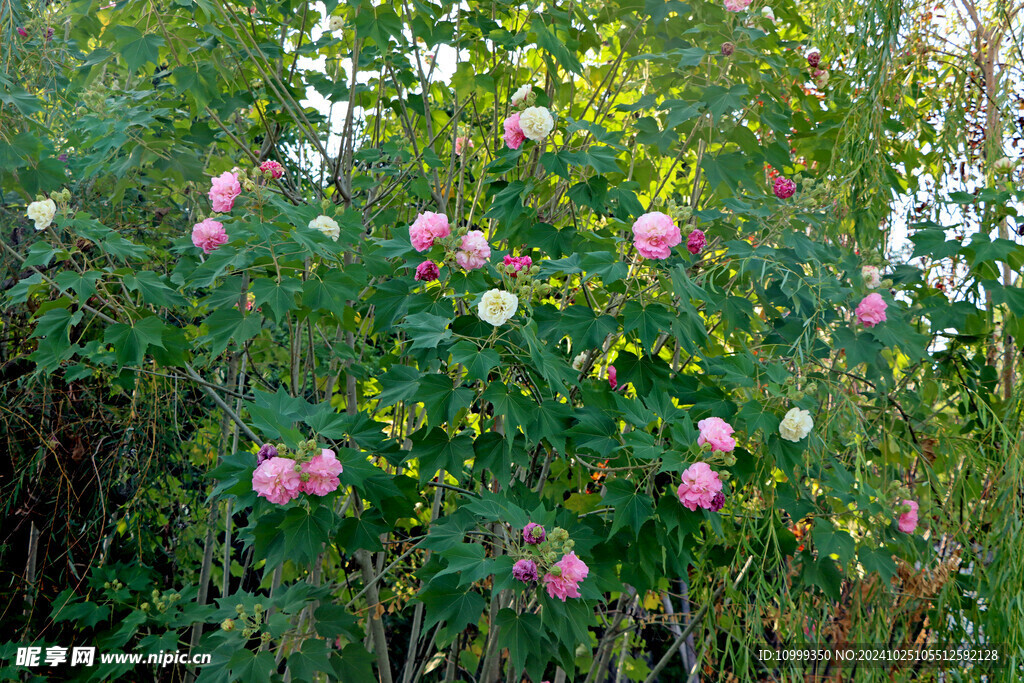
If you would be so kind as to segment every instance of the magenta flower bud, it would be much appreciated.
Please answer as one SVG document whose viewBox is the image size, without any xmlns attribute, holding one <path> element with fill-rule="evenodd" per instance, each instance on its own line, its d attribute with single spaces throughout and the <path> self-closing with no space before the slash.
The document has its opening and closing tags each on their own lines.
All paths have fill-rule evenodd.
<svg viewBox="0 0 1024 683">
<path fill-rule="evenodd" d="M 730 56 L 734 53 L 735 49 L 735 44 L 731 42 L 726 42 L 721 45 L 721 54 L 726 57 Z"/>
<path fill-rule="evenodd" d="M 698 254 L 706 245 L 706 237 L 704 232 L 699 229 L 694 229 L 689 235 L 687 239 L 687 248 L 690 253 L 694 255 Z"/>
<path fill-rule="evenodd" d="M 546 537 L 546 533 L 544 527 L 530 521 L 523 530 L 523 535 L 524 541 L 528 544 L 535 545 L 544 541 Z"/>
<path fill-rule="evenodd" d="M 790 179 L 779 177 L 775 179 L 773 187 L 774 194 L 781 199 L 788 199 L 794 195 L 796 188 L 795 182 Z"/>
<path fill-rule="evenodd" d="M 16 30 L 19 35 L 24 38 L 27 38 L 29 34 L 27 30 L 23 27 L 18 26 Z"/>
<path fill-rule="evenodd" d="M 820 52 L 816 50 L 812 50 L 806 55 L 807 61 L 809 66 L 813 68 L 817 68 L 820 63 L 821 59 Z"/>
<path fill-rule="evenodd" d="M 259 450 L 257 454 L 257 464 L 261 464 L 265 461 L 278 456 L 278 451 L 272 444 L 264 444 Z"/>
<path fill-rule="evenodd" d="M 439 278 L 439 267 L 431 261 L 425 261 L 418 266 L 414 278 L 417 281 L 433 281 Z"/>
<path fill-rule="evenodd" d="M 512 572 L 515 579 L 525 582 L 538 581 L 538 572 L 536 563 L 532 560 L 526 559 L 517 561 L 514 565 Z"/>
<path fill-rule="evenodd" d="M 48 27 L 45 34 L 46 40 L 47 40 L 51 39 L 54 34 L 54 30 L 52 27 Z"/>
<path fill-rule="evenodd" d="M 717 511 L 721 510 L 724 505 L 724 496 L 721 492 L 717 492 L 712 498 L 710 502 L 709 510 L 718 512 Z"/>
</svg>

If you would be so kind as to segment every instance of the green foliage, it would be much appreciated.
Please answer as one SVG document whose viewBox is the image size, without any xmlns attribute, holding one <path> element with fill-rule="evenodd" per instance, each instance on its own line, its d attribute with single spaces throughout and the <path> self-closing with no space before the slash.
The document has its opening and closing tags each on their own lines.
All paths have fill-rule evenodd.
<svg viewBox="0 0 1024 683">
<path fill-rule="evenodd" d="M 804 88 L 806 25 L 791 4 L 778 6 L 779 22 L 706 3 L 580 4 L 543 11 L 510 5 L 326 3 L 335 29 L 313 7 L 261 2 L 248 9 L 182 0 L 163 8 L 83 2 L 52 12 L 68 24 L 53 50 L 56 79 L 34 64 L 46 41 L 18 43 L 7 63 L 0 99 L 1 214 L 12 226 L 4 301 L 30 391 L 84 382 L 131 421 L 147 405 L 151 431 L 173 432 L 154 457 L 193 464 L 202 477 L 178 478 L 146 504 L 122 499 L 90 522 L 118 555 L 46 602 L 65 633 L 124 649 L 195 649 L 213 655 L 199 681 L 438 679 L 504 680 L 603 677 L 610 665 L 642 678 L 669 649 L 675 612 L 710 609 L 692 631 L 703 665 L 745 681 L 766 674 L 754 653 L 770 642 L 916 642 L 926 623 L 943 642 L 972 643 L 991 627 L 1018 657 L 1024 635 L 988 614 L 999 584 L 1021 576 L 1001 550 L 991 563 L 967 554 L 1020 544 L 1020 388 L 990 345 L 993 333 L 1023 336 L 1024 298 L 1002 269 L 1024 265 L 1024 248 L 980 231 L 965 245 L 937 222 L 914 225 L 912 257 L 953 258 L 967 273 L 965 296 L 950 302 L 913 263 L 888 264 L 840 203 L 836 127 L 860 108 L 853 82 Z M 343 468 L 336 491 L 275 504 L 254 492 L 255 453 L 264 442 L 290 454 L 332 448 Z M 682 241 L 664 261 L 642 258 L 631 229 L 642 213 L 667 213 L 682 230 Z M 724 507 L 683 508 L 677 492 L 684 470 L 707 461 L 722 476 Z M 513 151 L 503 145 L 504 119 L 528 105 L 550 108 L 555 129 Z M 159 508 L 187 503 L 181 565 L 161 566 Z M 571 551 L 590 567 L 579 597 L 554 598 L 543 575 Z M 453 234 L 418 253 L 407 228 L 425 210 L 446 214 Z M 208 179 L 238 166 L 242 190 L 229 211 L 212 212 Z M 698 423 L 711 416 L 729 421 L 738 445 L 730 454 L 698 445 Z M 492 251 L 484 268 L 465 269 L 455 255 L 467 230 L 481 230 Z M 190 241 L 191 226 L 208 217 L 223 223 L 227 241 L 207 254 Z M 58 211 L 54 223 L 36 232 L 23 211 L 38 193 L 53 192 Z M 483 312 L 489 290 L 515 293 L 517 312 L 496 326 Z M 814 430 L 794 443 L 779 426 L 793 407 L 812 414 Z M 869 328 L 853 311 L 871 292 L 883 296 L 888 319 Z M 909 535 L 896 526 L 904 499 L 920 502 L 921 528 Z M 991 187 L 988 195 L 951 197 L 953 203 L 1019 201 L 1019 192 Z M 540 563 L 540 582 L 516 581 L 512 565 L 526 558 Z M 796 196 L 780 200 L 771 190 L 777 174 L 797 181 Z M 341 119 L 304 104 L 309 87 L 327 99 Z M 415 280 L 416 267 L 429 258 L 441 267 L 437 281 Z M 528 544 L 521 533 L 529 521 L 546 527 L 548 541 Z M 863 265 L 884 266 L 882 287 L 868 282 Z M 703 231 L 708 246 L 690 253 L 686 236 Z M 531 257 L 532 265 L 516 272 L 504 255 Z M 109 668 L 103 678 L 132 680 L 130 668 Z M 147 590 L 180 584 L 173 602 Z M 22 471 L 46 449 L 17 453 Z M 267 160 L 282 164 L 281 178 L 257 169 Z M 891 177 L 874 190 L 889 195 L 903 186 Z M 521 106 L 509 101 L 523 84 L 533 88 Z M 738 579 L 740 595 L 715 590 Z M 683 677 L 675 662 L 661 680 Z"/>
</svg>

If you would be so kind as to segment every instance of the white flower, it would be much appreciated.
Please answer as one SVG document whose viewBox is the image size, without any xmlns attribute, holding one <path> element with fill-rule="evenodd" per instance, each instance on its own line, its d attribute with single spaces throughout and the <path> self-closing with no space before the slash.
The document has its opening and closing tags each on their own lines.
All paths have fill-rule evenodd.
<svg viewBox="0 0 1024 683">
<path fill-rule="evenodd" d="M 341 30 L 344 26 L 344 21 L 342 17 L 338 16 L 330 16 L 328 24 L 328 30 L 333 32 Z"/>
<path fill-rule="evenodd" d="M 1014 169 L 1015 163 L 1011 160 L 1004 156 L 995 161 L 993 165 L 993 170 L 998 173 L 1009 173 Z"/>
<path fill-rule="evenodd" d="M 582 371 L 584 363 L 585 362 L 587 353 L 582 351 L 573 361 L 572 364 L 573 369 L 578 372 Z"/>
<path fill-rule="evenodd" d="M 35 230 L 40 231 L 44 230 L 51 224 L 56 212 L 56 203 L 51 199 L 44 199 L 46 200 L 32 202 L 27 209 L 27 214 L 29 218 L 35 222 Z"/>
<path fill-rule="evenodd" d="M 878 266 L 864 265 L 861 271 L 862 278 L 869 289 L 877 288 L 882 283 Z"/>
<path fill-rule="evenodd" d="M 798 442 L 807 436 L 813 427 L 813 419 L 808 411 L 797 408 L 792 408 L 786 414 L 779 427 L 780 436 L 784 439 L 794 442 Z"/>
<path fill-rule="evenodd" d="M 550 112 L 545 107 L 529 107 L 521 113 L 519 120 L 520 127 L 526 137 L 534 141 L 539 141 L 548 135 L 552 130 L 554 126 L 554 121 Z"/>
<path fill-rule="evenodd" d="M 340 235 L 340 228 L 337 222 L 328 216 L 320 215 L 309 223 L 309 228 L 317 230 L 321 232 L 335 241 L 337 241 Z"/>
<path fill-rule="evenodd" d="M 773 11 L 771 7 L 766 6 L 762 10 L 762 16 L 770 21 L 775 24 L 776 18 Z"/>
<path fill-rule="evenodd" d="M 520 87 L 511 97 L 511 104 L 516 107 L 522 104 L 531 93 L 533 88 L 531 84 L 527 84 Z"/>
<path fill-rule="evenodd" d="M 496 327 L 502 325 L 517 312 L 519 300 L 515 294 L 496 289 L 491 289 L 484 294 L 479 303 L 478 312 L 480 318 Z"/>
</svg>

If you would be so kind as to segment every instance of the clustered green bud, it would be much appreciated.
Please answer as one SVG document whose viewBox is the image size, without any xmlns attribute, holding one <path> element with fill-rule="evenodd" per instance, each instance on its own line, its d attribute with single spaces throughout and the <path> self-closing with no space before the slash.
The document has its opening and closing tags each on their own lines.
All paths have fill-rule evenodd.
<svg viewBox="0 0 1024 683">
<path fill-rule="evenodd" d="M 235 629 L 235 623 L 233 619 L 227 618 L 221 622 L 220 628 L 225 631 L 231 631 Z"/>
</svg>

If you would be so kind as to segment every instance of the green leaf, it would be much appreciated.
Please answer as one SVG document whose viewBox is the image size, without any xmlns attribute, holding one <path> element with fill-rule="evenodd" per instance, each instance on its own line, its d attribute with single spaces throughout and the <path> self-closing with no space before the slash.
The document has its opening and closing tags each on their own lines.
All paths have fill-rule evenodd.
<svg viewBox="0 0 1024 683">
<path fill-rule="evenodd" d="M 128 275 L 124 278 L 125 285 L 131 291 L 139 292 L 146 303 L 156 306 L 169 307 L 185 305 L 185 298 L 167 284 L 166 278 L 152 271 L 141 271 L 134 274 Z"/>
<path fill-rule="evenodd" d="M 458 574 L 459 583 L 460 587 L 483 579 L 492 574 L 493 558 L 485 560 L 483 544 L 475 543 L 463 543 L 439 553 L 448 562 L 447 566 L 436 574 L 434 578 L 449 574 Z"/>
<path fill-rule="evenodd" d="M 834 528 L 831 522 L 818 517 L 812 531 L 812 538 L 820 556 L 825 555 L 836 555 L 841 566 L 845 566 L 852 558 L 855 550 L 855 540 L 847 531 Z"/>
<path fill-rule="evenodd" d="M 425 612 L 423 630 L 427 631 L 436 624 L 446 621 L 446 635 L 453 635 L 463 631 L 467 626 L 477 623 L 486 605 L 482 596 L 471 590 L 461 590 L 458 585 L 458 578 L 449 575 L 432 579 L 417 597 L 425 606 Z"/>
<path fill-rule="evenodd" d="M 466 340 L 462 340 L 453 345 L 450 350 L 454 361 L 461 364 L 465 367 L 468 378 L 472 380 L 486 380 L 491 370 L 500 364 L 501 358 L 497 351 L 491 348 L 480 349 L 473 343 Z"/>
<path fill-rule="evenodd" d="M 255 653 L 246 649 L 241 649 L 234 653 L 228 662 L 228 667 L 232 676 L 231 680 L 238 680 L 253 683 L 271 683 L 271 674 L 277 670 L 277 664 L 273 653 L 269 651 L 262 651 Z"/>
<path fill-rule="evenodd" d="M 455 386 L 450 378 L 446 375 L 426 375 L 420 381 L 420 386 L 415 399 L 424 403 L 430 425 L 436 426 L 446 422 L 453 422 L 459 411 L 469 407 L 473 400 L 473 391 L 467 387 Z"/>
<path fill-rule="evenodd" d="M 707 53 L 706 51 L 699 47 L 689 47 L 677 51 L 681 56 L 677 68 L 682 69 L 699 65 Z"/>
<path fill-rule="evenodd" d="M 233 341 L 240 346 L 260 332 L 261 326 L 261 317 L 259 313 L 244 314 L 236 308 L 219 308 L 205 320 L 208 332 L 201 340 L 210 343 L 210 354 L 215 357 L 224 351 L 229 343 Z"/>
<path fill-rule="evenodd" d="M 560 321 L 556 323 L 563 334 L 571 336 L 573 343 L 573 348 L 589 348 L 600 347 L 608 335 L 618 330 L 618 323 L 614 318 L 608 315 L 597 315 L 589 306 L 577 305 L 568 306 L 562 313 Z"/>
<path fill-rule="evenodd" d="M 331 658 L 338 681 L 346 682 L 369 681 L 376 680 L 373 671 L 374 655 L 368 652 L 361 644 L 356 642 L 345 646 L 339 658 Z"/>
<path fill-rule="evenodd" d="M 443 429 L 434 428 L 422 436 L 413 435 L 413 447 L 409 457 L 419 459 L 419 479 L 422 486 L 442 469 L 455 478 L 461 480 L 464 461 L 472 457 L 472 438 L 467 434 L 462 434 L 450 440 Z"/>
<path fill-rule="evenodd" d="M 604 503 L 609 506 L 615 508 L 614 523 L 608 536 L 614 536 L 617 530 L 627 525 L 637 533 L 645 522 L 653 517 L 654 509 L 650 497 L 637 491 L 633 482 L 620 478 L 607 482 Z"/>
<path fill-rule="evenodd" d="M 163 348 L 162 338 L 165 325 L 158 317 L 148 317 L 135 322 L 134 325 L 114 324 L 108 327 L 104 336 L 104 342 L 115 346 L 115 356 L 119 364 L 130 366 L 137 366 L 142 364 L 147 348 L 152 345 Z"/>
<path fill-rule="evenodd" d="M 287 658 L 287 665 L 295 681 L 315 681 L 318 673 L 328 671 L 331 667 L 329 650 L 325 641 L 314 638 L 308 638 L 302 641 L 301 649 L 290 653 Z"/>
<path fill-rule="evenodd" d="M 296 296 L 302 289 L 303 284 L 300 279 L 289 277 L 283 277 L 280 282 L 270 278 L 261 278 L 256 280 L 253 285 L 254 303 L 254 309 L 266 303 L 274 314 L 276 320 L 283 321 L 288 312 L 296 308 Z"/>
<path fill-rule="evenodd" d="M 495 623 L 500 630 L 498 637 L 498 648 L 507 648 L 515 671 L 521 671 L 530 655 L 536 655 L 543 650 L 546 639 L 543 634 L 540 615 L 528 613 L 518 614 L 513 610 L 508 608 L 502 608 L 497 615 Z"/>
<path fill-rule="evenodd" d="M 452 333 L 448 326 L 452 321 L 447 318 L 427 313 L 415 313 L 407 316 L 399 326 L 406 330 L 408 338 L 412 339 L 411 349 L 424 348 L 436 348 L 438 344 L 450 338 Z"/>
<path fill-rule="evenodd" d="M 670 333 L 673 320 L 671 313 L 667 308 L 659 304 L 652 304 L 645 306 L 636 301 L 629 301 L 623 309 L 623 331 L 627 333 L 634 330 L 638 330 L 638 334 L 648 352 L 652 352 L 658 336 L 663 333 Z"/>
<path fill-rule="evenodd" d="M 701 100 L 716 119 L 729 112 L 743 109 L 744 105 L 743 99 L 748 93 L 749 89 L 746 84 L 738 84 L 727 88 L 717 85 L 709 86 L 704 89 Z"/>
<path fill-rule="evenodd" d="M 133 27 L 119 26 L 121 36 L 134 38 L 119 50 L 130 70 L 135 71 L 147 63 L 159 64 L 159 47 L 165 44 L 164 38 L 156 34 L 143 34 Z"/>
<path fill-rule="evenodd" d="M 412 399 L 417 393 L 422 375 L 421 371 L 409 366 L 397 365 L 391 367 L 380 379 L 382 389 L 379 398 L 381 406 L 394 405 L 402 401 Z"/>
<path fill-rule="evenodd" d="M 537 36 L 537 45 L 550 53 L 563 68 L 577 74 L 582 74 L 582 66 L 576 57 L 557 36 L 548 29 L 541 15 L 535 14 L 531 22 L 530 28 Z"/>
<path fill-rule="evenodd" d="M 374 552 L 384 550 L 380 540 L 381 535 L 390 531 L 391 527 L 385 523 L 381 514 L 374 509 L 364 511 L 360 517 L 346 517 L 339 525 L 336 538 L 338 545 L 350 554 L 359 549 L 364 549 Z"/>
</svg>

